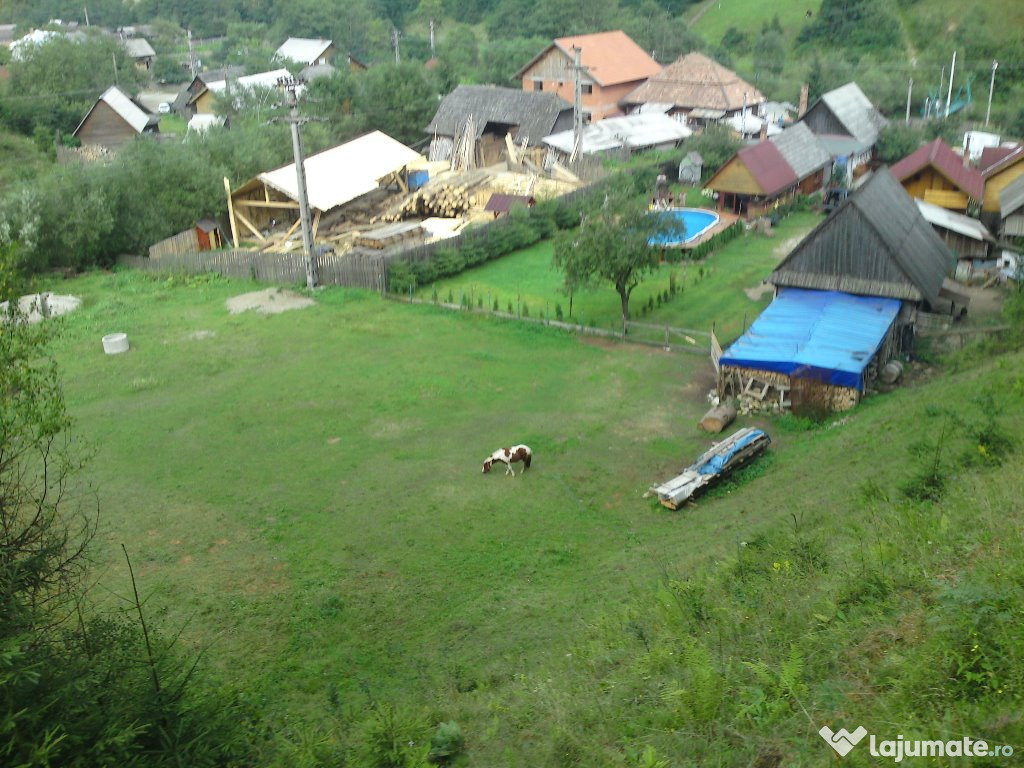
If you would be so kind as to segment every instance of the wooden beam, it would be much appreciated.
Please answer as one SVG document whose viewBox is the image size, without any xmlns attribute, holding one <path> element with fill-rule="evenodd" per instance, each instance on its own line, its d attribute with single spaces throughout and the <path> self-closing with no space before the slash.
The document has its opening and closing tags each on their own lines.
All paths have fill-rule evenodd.
<svg viewBox="0 0 1024 768">
<path fill-rule="evenodd" d="M 227 206 L 234 248 L 238 249 L 239 245 L 238 234 L 229 181 L 226 175 L 223 179 L 227 200 Z"/>
<path fill-rule="evenodd" d="M 301 217 L 299 217 L 278 241 L 275 249 L 279 252 L 285 252 L 285 246 L 289 238 L 296 230 L 301 222 Z"/>
<path fill-rule="evenodd" d="M 321 215 L 321 211 L 317 210 L 315 214 L 313 224 L 312 222 L 311 243 L 311 247 L 315 242 L 316 238 Z"/>
<path fill-rule="evenodd" d="M 299 209 L 299 203 L 282 201 L 239 200 L 235 202 L 235 205 L 256 208 L 270 208 Z"/>
<path fill-rule="evenodd" d="M 251 221 L 240 212 L 236 211 L 235 214 L 239 221 L 256 236 L 258 240 L 262 242 L 266 240 L 265 236 L 253 225 Z"/>
</svg>

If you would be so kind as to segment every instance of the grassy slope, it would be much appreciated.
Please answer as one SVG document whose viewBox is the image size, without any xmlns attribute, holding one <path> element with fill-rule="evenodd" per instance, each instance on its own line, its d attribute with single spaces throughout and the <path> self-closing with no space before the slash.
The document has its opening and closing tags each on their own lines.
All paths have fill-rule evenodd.
<svg viewBox="0 0 1024 768">
<path fill-rule="evenodd" d="M 774 251 L 791 238 L 805 234 L 820 220 L 815 213 L 801 213 L 789 217 L 780 224 L 772 238 L 751 234 L 733 241 L 707 259 L 703 265 L 681 263 L 663 265 L 656 274 L 642 282 L 634 291 L 631 301 L 633 318 L 641 321 L 709 331 L 713 322 L 722 339 L 728 340 L 740 335 L 745 315 L 748 322 L 770 301 L 769 293 L 755 302 L 745 295 L 744 289 L 757 286 L 781 259 Z M 498 297 L 501 310 L 505 311 L 510 300 L 514 306 L 519 296 L 534 315 L 542 313 L 546 305 L 553 316 L 556 302 L 568 313 L 568 299 L 561 291 L 562 275 L 551 266 L 552 244 L 545 242 L 421 289 L 420 296 L 428 299 L 436 289 L 440 300 L 446 300 L 450 290 L 457 303 L 461 292 L 481 296 L 486 304 Z M 574 319 L 604 327 L 618 327 L 621 314 L 618 296 L 609 284 L 574 295 Z M 676 273 L 684 293 L 643 317 L 640 309 L 651 297 L 668 289 L 670 273 Z"/>
<path fill-rule="evenodd" d="M 702 14 L 692 28 L 709 43 L 718 44 L 728 27 L 736 27 L 739 31 L 751 34 L 755 39 L 764 25 L 770 23 L 774 16 L 778 15 L 781 26 L 789 39 L 793 39 L 805 22 L 808 9 L 816 14 L 822 0 L 795 1 L 773 3 L 757 2 L 757 0 L 706 0 L 701 6 Z"/>
</svg>

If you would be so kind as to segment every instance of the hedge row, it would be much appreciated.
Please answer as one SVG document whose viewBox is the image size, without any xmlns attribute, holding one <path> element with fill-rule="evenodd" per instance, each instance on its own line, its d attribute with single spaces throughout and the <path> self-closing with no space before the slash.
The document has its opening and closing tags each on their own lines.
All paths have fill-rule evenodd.
<svg viewBox="0 0 1024 768">
<path fill-rule="evenodd" d="M 732 225 L 690 249 L 665 249 L 663 257 L 665 261 L 672 263 L 701 260 L 714 251 L 730 242 L 743 233 L 745 228 L 742 221 L 736 220 Z"/>
</svg>

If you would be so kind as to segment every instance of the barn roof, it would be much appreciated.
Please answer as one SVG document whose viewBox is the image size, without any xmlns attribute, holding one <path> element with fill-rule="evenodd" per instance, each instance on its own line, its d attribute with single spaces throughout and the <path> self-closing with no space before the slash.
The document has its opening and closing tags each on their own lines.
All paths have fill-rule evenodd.
<svg viewBox="0 0 1024 768">
<path fill-rule="evenodd" d="M 310 65 L 316 62 L 332 44 L 332 40 L 323 39 L 297 38 L 293 37 L 286 40 L 275 52 L 274 57 L 278 59 L 282 59 L 305 65 Z"/>
<path fill-rule="evenodd" d="M 431 122 L 425 129 L 427 133 L 455 137 L 464 126 L 468 118 L 472 115 L 476 128 L 476 137 L 481 136 L 487 122 L 519 126 L 518 131 L 513 132 L 517 139 L 526 138 L 529 146 L 538 146 L 543 138 L 552 133 L 561 114 L 572 111 L 572 105 L 552 92 L 532 92 L 494 86 L 460 85 L 442 100 Z"/>
<path fill-rule="evenodd" d="M 975 200 L 980 200 L 984 194 L 984 178 L 978 170 L 964 164 L 963 158 L 955 153 L 940 137 L 921 147 L 891 166 L 890 171 L 899 182 L 930 166 L 938 171 L 959 189 Z"/>
<path fill-rule="evenodd" d="M 900 309 L 900 302 L 894 299 L 853 295 L 844 292 L 783 288 L 747 331 L 723 353 L 719 364 L 782 373 L 788 375 L 813 375 L 832 385 L 863 389 L 863 373 L 883 342 Z"/>
<path fill-rule="evenodd" d="M 874 145 L 882 128 L 887 124 L 887 120 L 881 115 L 855 82 L 850 82 L 838 88 L 823 94 L 820 99 L 850 135 L 866 146 Z"/>
<path fill-rule="evenodd" d="M 154 50 L 147 40 L 143 38 L 130 38 L 123 41 L 124 46 L 131 57 L 136 59 L 148 57 L 152 57 L 156 55 Z"/>
<path fill-rule="evenodd" d="M 768 280 L 775 285 L 841 291 L 854 294 L 936 302 L 945 276 L 955 263 L 955 257 L 924 217 L 901 185 L 884 167 L 875 172 L 867 182 L 838 207 L 803 240 L 776 269 Z"/>
<path fill-rule="evenodd" d="M 304 164 L 306 175 L 308 199 L 311 207 L 321 211 L 329 211 L 377 188 L 378 180 L 421 157 L 417 152 L 379 131 L 375 131 L 307 158 Z M 298 199 L 295 163 L 261 174 L 256 178 L 294 200 Z"/>
<path fill-rule="evenodd" d="M 661 66 L 642 49 L 622 29 L 598 33 L 557 38 L 520 69 L 516 76 L 520 77 L 535 63 L 553 48 L 560 50 L 571 62 L 574 58 L 574 48 L 580 48 L 581 62 L 591 79 L 601 86 L 607 86 L 639 80 L 650 77 L 661 70 Z"/>
<path fill-rule="evenodd" d="M 591 154 L 624 147 L 641 149 L 678 142 L 692 135 L 692 131 L 683 123 L 664 114 L 656 113 L 642 113 L 608 118 L 584 127 L 582 134 L 582 154 Z M 544 143 L 570 155 L 574 144 L 574 131 L 569 129 L 544 137 Z"/>
<path fill-rule="evenodd" d="M 776 147 L 794 172 L 798 179 L 802 179 L 831 163 L 832 158 L 829 152 L 823 144 L 804 123 L 796 123 L 769 139 Z"/>
<path fill-rule="evenodd" d="M 239 77 L 230 81 L 235 86 L 242 89 L 263 88 L 275 88 L 279 80 L 283 78 L 288 78 L 292 75 L 287 69 L 281 68 L 276 70 Z M 220 93 L 227 90 L 228 78 L 216 81 L 204 80 L 207 89 L 214 93 Z"/>
<path fill-rule="evenodd" d="M 979 165 L 982 175 L 986 178 L 1014 164 L 1024 158 L 1024 142 L 1015 146 L 1005 147 L 988 147 L 982 150 Z"/>
<path fill-rule="evenodd" d="M 141 105 L 115 86 L 110 86 L 97 100 L 75 130 L 75 136 L 96 108 L 102 102 L 108 105 L 115 113 L 138 133 L 142 133 L 146 129 L 159 124 L 159 116 L 151 113 Z"/>
<path fill-rule="evenodd" d="M 667 103 L 679 108 L 693 109 L 697 108 L 730 111 L 742 109 L 745 94 L 748 107 L 764 102 L 766 98 L 757 88 L 740 78 L 736 73 L 704 55 L 695 51 L 682 56 L 624 97 L 622 101 L 628 104 Z"/>
</svg>

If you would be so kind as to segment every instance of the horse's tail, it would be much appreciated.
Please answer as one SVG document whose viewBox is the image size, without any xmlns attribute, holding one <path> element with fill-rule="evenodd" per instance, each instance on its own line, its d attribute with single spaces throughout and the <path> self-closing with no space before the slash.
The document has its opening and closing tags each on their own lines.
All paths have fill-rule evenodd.
<svg viewBox="0 0 1024 768">
<path fill-rule="evenodd" d="M 524 470 L 530 468 L 532 459 L 532 451 L 527 450 L 524 460 Z"/>
</svg>

